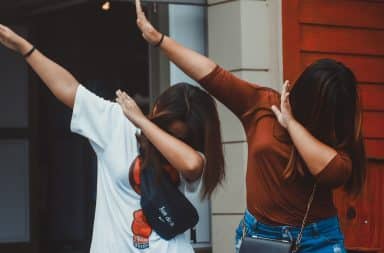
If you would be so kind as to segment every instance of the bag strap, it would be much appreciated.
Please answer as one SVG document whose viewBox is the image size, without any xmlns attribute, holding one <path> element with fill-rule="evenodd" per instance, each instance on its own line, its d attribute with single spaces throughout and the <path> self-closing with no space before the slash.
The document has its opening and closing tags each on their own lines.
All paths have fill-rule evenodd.
<svg viewBox="0 0 384 253">
<path fill-rule="evenodd" d="M 300 231 L 296 240 L 293 246 L 292 251 L 293 253 L 297 252 L 302 239 L 303 233 L 307 220 L 310 210 L 315 194 L 317 186 L 317 184 L 315 183 L 311 194 L 307 204 L 307 207 L 306 212 L 303 219 Z"/>
<path fill-rule="evenodd" d="M 311 194 L 308 201 L 306 210 L 299 233 L 297 238 L 293 245 L 292 249 L 292 253 L 294 253 L 298 251 L 300 242 L 301 242 L 303 234 L 304 229 L 307 221 L 311 206 L 313 202 L 314 197 L 316 192 L 317 186 L 317 184 L 315 183 Z M 246 236 L 247 229 L 245 223 L 245 216 L 242 221 L 242 239 L 243 241 Z"/>
</svg>

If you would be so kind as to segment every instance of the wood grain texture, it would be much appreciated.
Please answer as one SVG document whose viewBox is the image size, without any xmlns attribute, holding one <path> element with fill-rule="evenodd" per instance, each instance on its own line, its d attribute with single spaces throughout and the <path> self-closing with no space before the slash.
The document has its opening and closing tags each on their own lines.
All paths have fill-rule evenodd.
<svg viewBox="0 0 384 253">
<path fill-rule="evenodd" d="M 342 0 L 295 0 L 293 1 L 283 1 L 283 62 L 284 78 L 291 80 L 296 80 L 301 72 L 309 65 L 318 59 L 327 58 L 332 58 L 342 62 L 354 72 L 359 83 L 359 91 L 363 112 L 363 127 L 365 139 L 365 146 L 368 158 L 368 179 L 364 193 L 357 199 L 352 199 L 340 190 L 334 195 L 346 241 L 346 247 L 357 252 L 384 252 L 384 45 L 384 1 Z"/>
<path fill-rule="evenodd" d="M 384 16 L 383 14 L 384 2 L 343 0 L 300 0 L 300 22 L 305 23 L 338 26 L 344 26 L 358 28 L 380 29 L 384 29 Z"/>
<path fill-rule="evenodd" d="M 384 204 L 383 200 L 384 192 L 383 162 L 378 162 L 370 161 L 368 164 L 368 174 L 366 186 L 363 194 L 358 198 L 354 200 L 345 194 L 342 190 L 338 190 L 334 195 L 336 204 L 339 212 L 339 216 L 340 220 L 346 240 L 345 242 L 349 249 L 361 250 L 362 249 L 370 249 L 374 250 L 381 249 L 383 246 L 384 231 L 382 228 L 384 217 Z M 355 212 L 356 216 L 353 216 L 353 212 Z"/>
</svg>

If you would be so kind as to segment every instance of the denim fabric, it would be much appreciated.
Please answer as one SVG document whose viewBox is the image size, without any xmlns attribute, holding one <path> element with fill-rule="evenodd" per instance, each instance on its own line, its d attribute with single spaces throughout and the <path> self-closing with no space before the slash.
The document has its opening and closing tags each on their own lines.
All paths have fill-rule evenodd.
<svg viewBox="0 0 384 253">
<path fill-rule="evenodd" d="M 303 236 L 298 253 L 346 253 L 344 245 L 344 238 L 340 228 L 337 216 L 321 220 L 317 222 L 309 224 L 304 228 Z M 264 224 L 256 220 L 254 216 L 247 211 L 246 210 L 244 218 L 247 232 L 247 236 L 258 236 L 273 239 L 280 239 L 292 241 L 296 240 L 301 228 L 289 226 L 273 226 Z M 236 252 L 238 252 L 241 244 L 242 232 L 242 223 L 241 221 L 236 231 Z"/>
</svg>

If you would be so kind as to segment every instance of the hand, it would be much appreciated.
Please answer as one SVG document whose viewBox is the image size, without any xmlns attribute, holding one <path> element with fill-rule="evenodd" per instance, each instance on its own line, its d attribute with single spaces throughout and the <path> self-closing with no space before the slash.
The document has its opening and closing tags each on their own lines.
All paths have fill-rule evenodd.
<svg viewBox="0 0 384 253">
<path fill-rule="evenodd" d="M 24 39 L 18 35 L 6 26 L 0 24 L 0 43 L 4 45 L 6 47 L 10 49 L 18 52 L 22 54 L 26 53 L 26 52 L 32 48 L 32 45 L 31 45 Z"/>
<path fill-rule="evenodd" d="M 117 97 L 116 100 L 117 102 L 121 107 L 124 113 L 129 120 L 138 127 L 140 127 L 140 123 L 143 119 L 147 119 L 138 106 L 135 101 L 124 92 L 123 92 L 119 90 L 116 93 Z"/>
<path fill-rule="evenodd" d="M 289 100 L 289 81 L 285 81 L 283 87 L 281 95 L 281 99 L 280 108 L 279 110 L 274 104 L 271 108 L 277 118 L 279 123 L 285 128 L 287 128 L 289 124 L 290 121 L 294 120 L 294 118 L 292 114 L 291 107 Z"/>
<path fill-rule="evenodd" d="M 162 34 L 157 31 L 147 19 L 142 9 L 140 0 L 135 0 L 136 5 L 137 23 L 138 28 L 141 30 L 143 38 L 149 43 L 153 45 L 157 44 L 161 39 Z"/>
</svg>

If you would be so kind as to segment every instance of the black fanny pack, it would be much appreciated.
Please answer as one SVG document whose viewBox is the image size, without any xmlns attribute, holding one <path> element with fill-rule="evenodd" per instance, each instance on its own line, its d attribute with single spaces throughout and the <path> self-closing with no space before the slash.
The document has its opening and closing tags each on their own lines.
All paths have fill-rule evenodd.
<svg viewBox="0 0 384 253">
<path fill-rule="evenodd" d="M 180 192 L 177 186 L 173 184 L 170 177 L 166 172 L 158 174 L 154 167 L 149 166 L 142 169 L 140 177 L 141 179 L 140 187 L 141 195 L 141 206 L 148 223 L 157 234 L 164 239 L 169 240 L 193 227 L 198 223 L 199 217 L 196 209 L 184 195 L 184 194 Z"/>
</svg>

